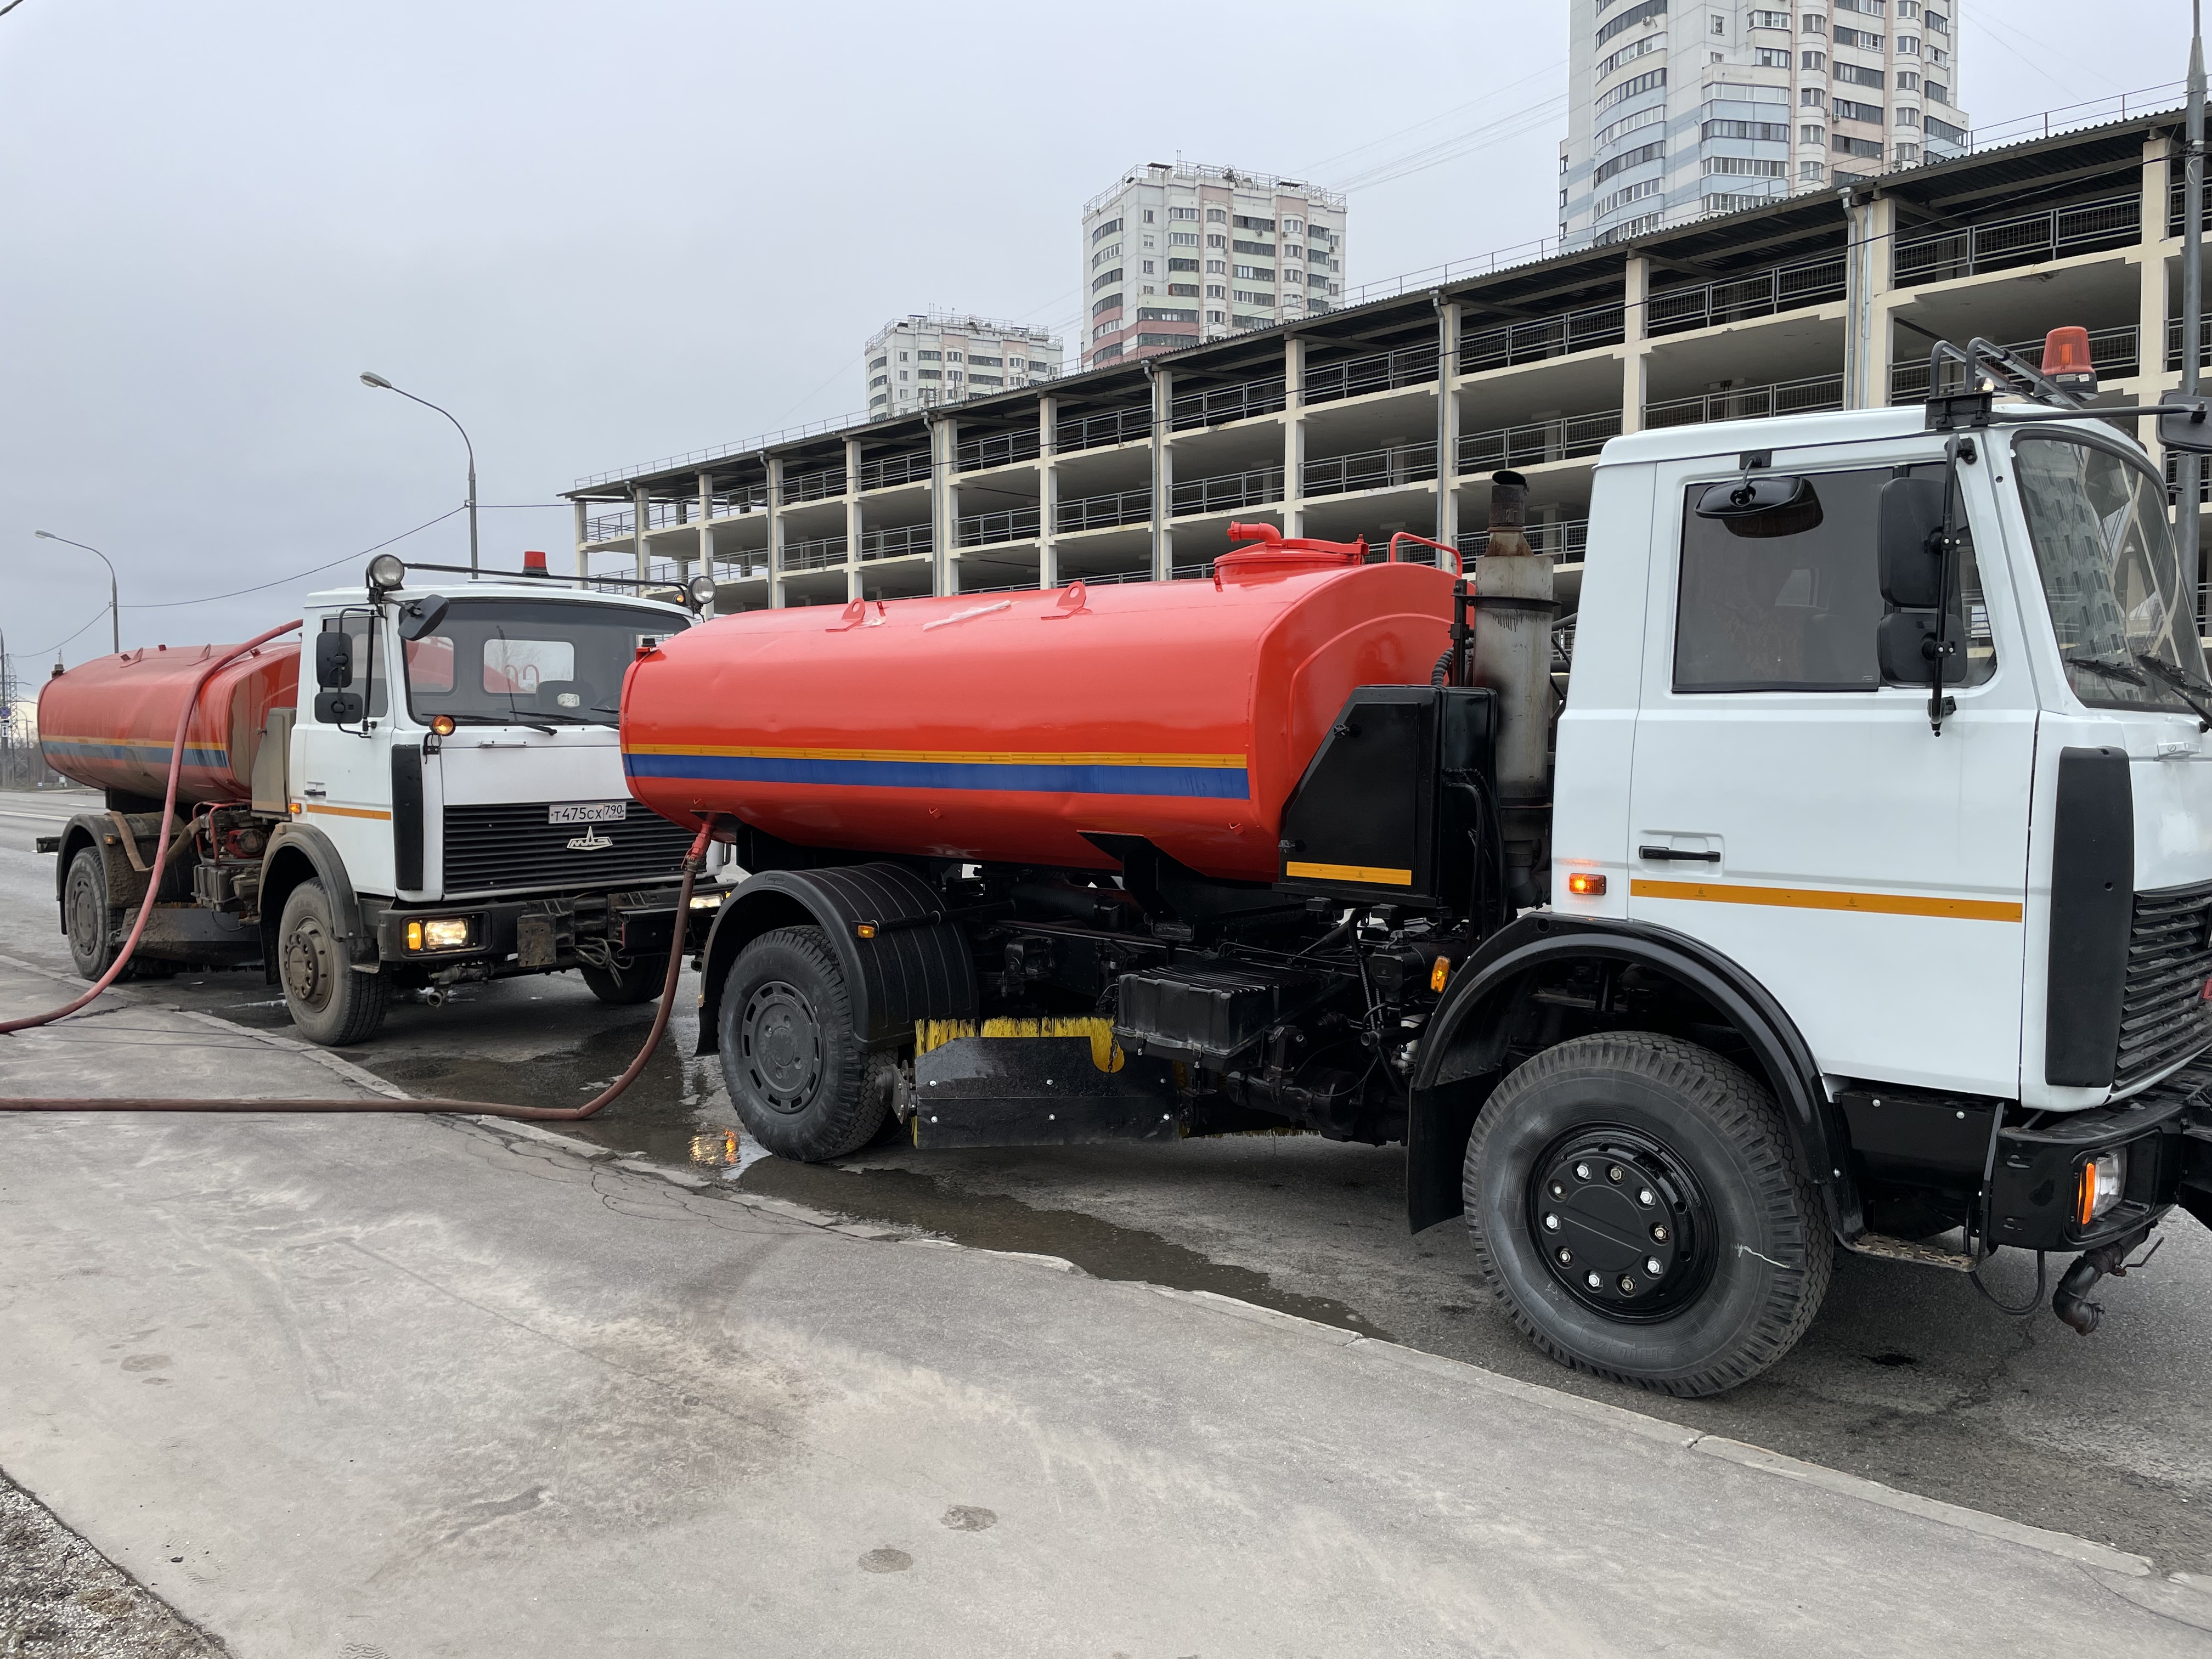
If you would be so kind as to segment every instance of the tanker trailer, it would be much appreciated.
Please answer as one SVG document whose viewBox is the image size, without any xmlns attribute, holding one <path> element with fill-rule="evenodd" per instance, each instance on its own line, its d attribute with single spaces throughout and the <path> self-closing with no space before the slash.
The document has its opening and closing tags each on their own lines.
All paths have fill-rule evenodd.
<svg viewBox="0 0 2212 1659">
<path fill-rule="evenodd" d="M 282 987 L 293 1021 L 309 1039 L 331 1046 L 361 1041 L 377 1030 L 395 994 L 441 1002 L 457 986 L 574 968 L 601 1000 L 636 1004 L 659 994 L 669 954 L 700 934 L 720 892 L 709 888 L 676 915 L 677 884 L 689 842 L 672 824 L 634 810 L 623 789 L 615 728 L 621 679 L 639 650 L 690 625 L 681 606 L 574 589 L 534 569 L 495 580 L 427 581 L 387 555 L 372 563 L 364 586 L 310 595 L 303 616 L 313 682 L 301 701 L 300 645 L 268 646 L 217 672 L 192 708 L 178 774 L 177 810 L 159 892 L 127 973 L 161 977 L 180 967 L 256 968 Z M 112 965 L 151 881 L 177 718 L 214 647 L 155 647 L 96 659 L 49 680 L 39 702 L 41 748 L 57 771 L 106 795 L 106 811 L 80 815 L 40 848 L 56 854 L 60 923 L 78 972 L 95 980 Z"/>
</svg>

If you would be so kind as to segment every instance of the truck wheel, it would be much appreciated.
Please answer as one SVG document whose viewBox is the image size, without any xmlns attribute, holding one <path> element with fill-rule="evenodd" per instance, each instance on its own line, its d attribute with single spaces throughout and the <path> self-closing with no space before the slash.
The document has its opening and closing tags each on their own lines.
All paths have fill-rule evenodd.
<svg viewBox="0 0 2212 1659">
<path fill-rule="evenodd" d="M 659 998 L 666 976 L 667 956 L 641 957 L 627 968 L 605 969 L 584 964 L 579 969 L 586 985 L 598 1000 L 609 1005 L 627 1006 L 648 1002 Z"/>
<path fill-rule="evenodd" d="M 387 975 L 356 972 L 340 940 L 329 898 L 320 881 L 307 881 L 294 888 L 285 901 L 278 928 L 279 972 L 291 1018 L 304 1037 L 321 1046 L 337 1047 L 357 1043 L 375 1034 L 386 1017 L 391 989 Z"/>
<path fill-rule="evenodd" d="M 1680 1397 L 1708 1395 L 1738 1386 L 1781 1359 L 1808 1328 L 1828 1288 L 1833 1261 L 1826 1200 L 1802 1169 L 1771 1094 L 1741 1068 L 1701 1046 L 1655 1033 L 1624 1032 L 1577 1037 L 1538 1054 L 1505 1078 L 1478 1117 L 1466 1153 L 1463 1196 L 1480 1270 L 1516 1324 L 1547 1355 L 1577 1370 Z"/>
<path fill-rule="evenodd" d="M 746 1131 L 769 1152 L 787 1158 L 814 1163 L 842 1156 L 869 1144 L 888 1109 L 882 1092 L 867 1088 L 866 1055 L 853 1023 L 852 1003 L 840 968 L 823 933 L 811 927 L 772 930 L 745 945 L 731 969 L 719 1008 L 720 1061 L 732 1102 Z"/>
<path fill-rule="evenodd" d="M 63 900 L 63 924 L 76 970 L 88 981 L 97 981 L 112 965 L 118 947 L 112 942 L 121 920 L 110 900 L 105 863 L 97 848 L 81 848 L 71 862 Z M 167 978 L 176 972 L 175 964 L 135 954 L 118 978 L 118 981 Z"/>
</svg>

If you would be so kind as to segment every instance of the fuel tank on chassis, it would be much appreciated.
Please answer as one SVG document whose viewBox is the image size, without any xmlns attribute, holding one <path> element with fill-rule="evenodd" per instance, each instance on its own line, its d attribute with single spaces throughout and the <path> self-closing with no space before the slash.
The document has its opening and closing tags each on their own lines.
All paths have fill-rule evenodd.
<svg viewBox="0 0 2212 1659">
<path fill-rule="evenodd" d="M 179 714 L 207 662 L 229 647 L 152 647 L 95 659 L 46 682 L 39 698 L 40 742 L 47 763 L 62 775 L 90 787 L 158 799 L 164 794 Z M 253 759 L 270 708 L 295 705 L 300 647 L 295 642 L 263 647 L 216 672 L 200 696 L 187 729 L 178 789 L 179 805 L 252 800 Z"/>
<path fill-rule="evenodd" d="M 622 733 L 630 790 L 654 811 L 695 827 L 702 814 L 726 814 L 793 843 L 1022 864 L 1113 868 L 1085 833 L 1146 837 L 1182 864 L 1219 879 L 1274 880 L 1281 810 L 1352 690 L 1366 684 L 1425 684 L 1449 641 L 1452 577 L 1432 566 L 1285 558 L 1222 561 L 1219 578 L 747 612 L 674 635 L 633 665 L 622 702 Z"/>
</svg>

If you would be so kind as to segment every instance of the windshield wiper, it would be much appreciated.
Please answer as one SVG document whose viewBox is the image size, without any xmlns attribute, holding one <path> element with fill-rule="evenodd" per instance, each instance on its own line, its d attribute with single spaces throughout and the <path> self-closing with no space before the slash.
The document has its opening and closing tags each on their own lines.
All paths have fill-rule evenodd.
<svg viewBox="0 0 2212 1659">
<path fill-rule="evenodd" d="M 2142 673 L 2123 659 L 2107 657 L 2075 657 L 2064 659 L 2065 666 L 2086 669 L 2115 680 L 2138 686 L 2146 685 L 2148 682 Z"/>
<path fill-rule="evenodd" d="M 532 718 L 538 720 L 553 721 L 569 726 L 601 726 L 605 722 L 565 713 L 541 711 Z"/>
<path fill-rule="evenodd" d="M 2199 698 L 2212 694 L 2212 688 L 2186 672 L 2149 653 L 2138 652 L 2132 654 L 2141 667 L 2153 674 L 2199 717 L 2201 731 L 2212 731 L 2212 713 Z"/>
<path fill-rule="evenodd" d="M 534 719 L 525 718 L 520 715 L 489 715 L 471 713 L 456 713 L 447 715 L 458 724 L 482 726 L 522 726 L 552 736 L 556 729 Z"/>
</svg>

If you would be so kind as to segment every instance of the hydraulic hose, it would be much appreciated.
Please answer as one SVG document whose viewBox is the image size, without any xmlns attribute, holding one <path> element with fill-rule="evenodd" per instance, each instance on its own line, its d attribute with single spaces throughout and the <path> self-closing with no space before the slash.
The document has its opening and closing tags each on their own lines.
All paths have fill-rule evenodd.
<svg viewBox="0 0 2212 1659">
<path fill-rule="evenodd" d="M 686 854 L 672 926 L 674 933 L 656 1016 L 647 1040 L 626 1070 L 591 1101 L 573 1108 L 527 1107 L 495 1102 L 429 1097 L 352 1099 L 338 1098 L 0 1097 L 0 1111 L 462 1114 L 538 1121 L 574 1121 L 591 1118 L 635 1083 L 665 1032 L 684 959 L 683 944 L 694 887 L 712 832 L 711 823 L 702 826 Z M 83 1009 L 112 986 L 136 950 L 155 905 L 170 845 L 170 832 L 189 722 L 209 678 L 235 658 L 301 624 L 296 619 L 232 649 L 205 665 L 185 702 L 174 737 L 156 854 L 149 878 L 147 892 L 131 933 L 106 973 L 82 995 L 58 1009 L 0 1023 L 0 1036 L 52 1024 Z"/>
</svg>

